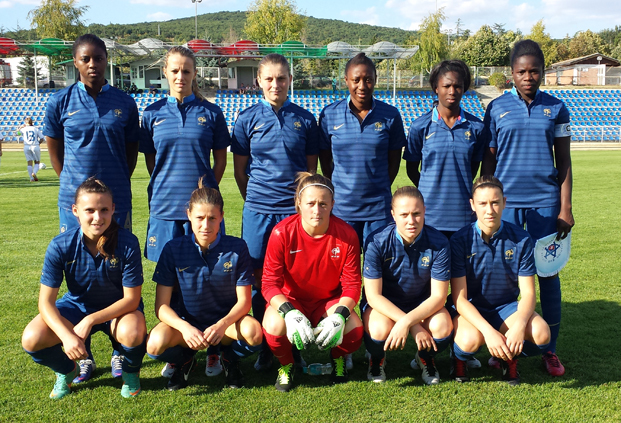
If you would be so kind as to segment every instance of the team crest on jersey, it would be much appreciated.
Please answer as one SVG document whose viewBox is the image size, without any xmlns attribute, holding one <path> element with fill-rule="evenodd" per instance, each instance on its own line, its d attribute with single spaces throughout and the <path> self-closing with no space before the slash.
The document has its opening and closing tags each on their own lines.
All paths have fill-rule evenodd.
<svg viewBox="0 0 621 423">
<path fill-rule="evenodd" d="M 116 257 L 114 257 L 109 260 L 109 265 L 110 269 L 115 269 L 118 267 L 119 261 Z"/>
<path fill-rule="evenodd" d="M 122 113 L 123 113 L 121 109 L 115 109 L 114 112 L 115 116 L 118 118 L 122 117 Z"/>
<path fill-rule="evenodd" d="M 547 108 L 546 107 L 543 111 L 545 117 L 551 117 L 551 109 Z"/>
<path fill-rule="evenodd" d="M 340 256 L 341 250 L 340 252 L 340 247 L 337 246 L 331 250 L 331 257 L 332 259 L 336 259 L 340 258 Z"/>
<path fill-rule="evenodd" d="M 381 122 L 376 122 L 375 125 L 375 131 L 381 131 L 383 128 L 383 123 Z"/>
<path fill-rule="evenodd" d="M 233 268 L 232 262 L 229 260 L 223 264 L 224 272 L 227 273 L 232 271 L 232 266 Z"/>
<path fill-rule="evenodd" d="M 465 137 L 466 140 L 469 141 L 471 136 L 471 131 L 467 130 L 469 131 L 467 131 L 464 133 Z"/>
<path fill-rule="evenodd" d="M 301 123 L 302 122 L 297 121 L 296 120 L 293 124 L 295 130 L 300 130 L 302 126 Z"/>
<path fill-rule="evenodd" d="M 420 258 L 420 266 L 423 267 L 429 267 L 430 263 L 430 257 L 426 255 Z"/>
<path fill-rule="evenodd" d="M 509 249 L 505 251 L 505 261 L 512 261 L 514 258 L 514 253 L 515 253 L 514 249 Z"/>
<path fill-rule="evenodd" d="M 62 233 L 66 232 L 67 228 L 67 225 L 65 224 L 63 224 L 60 229 L 60 233 Z"/>
<path fill-rule="evenodd" d="M 156 236 L 150 236 L 148 239 L 149 244 L 147 245 L 150 247 L 156 247 Z"/>
<path fill-rule="evenodd" d="M 198 116 L 198 124 L 202 126 L 204 126 L 206 122 L 206 118 L 204 116 L 200 116 L 199 118 Z"/>
</svg>

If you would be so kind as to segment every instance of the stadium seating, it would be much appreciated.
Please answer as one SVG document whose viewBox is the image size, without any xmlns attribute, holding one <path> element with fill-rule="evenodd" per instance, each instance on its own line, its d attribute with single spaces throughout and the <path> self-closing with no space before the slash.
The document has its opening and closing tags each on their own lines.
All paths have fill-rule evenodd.
<svg viewBox="0 0 621 423">
<path fill-rule="evenodd" d="M 574 90 L 561 89 L 545 91 L 564 101 L 570 111 L 572 128 L 572 141 L 621 141 L 621 90 Z M 0 88 L 0 133 L 4 135 L 5 142 L 20 142 L 20 137 L 16 135 L 17 127 L 22 124 L 25 117 L 31 116 L 36 126 L 43 126 L 47 101 L 58 89 L 41 89 L 37 98 L 33 89 L 13 88 Z M 431 91 L 398 91 L 394 98 L 391 90 L 375 90 L 376 97 L 400 109 L 406 132 L 414 120 L 430 110 L 435 96 Z M 231 132 L 238 113 L 256 103 L 262 96 L 260 92 L 242 95 L 236 90 L 218 90 L 215 95 L 215 101 L 222 109 Z M 347 91 L 297 90 L 292 97 L 292 101 L 308 110 L 318 118 L 322 109 L 333 102 L 344 98 L 348 95 Z M 462 105 L 465 110 L 483 119 L 484 109 L 475 91 L 469 91 L 462 97 Z M 146 107 L 166 95 L 142 93 L 131 95 L 136 102 L 140 116 Z"/>
</svg>

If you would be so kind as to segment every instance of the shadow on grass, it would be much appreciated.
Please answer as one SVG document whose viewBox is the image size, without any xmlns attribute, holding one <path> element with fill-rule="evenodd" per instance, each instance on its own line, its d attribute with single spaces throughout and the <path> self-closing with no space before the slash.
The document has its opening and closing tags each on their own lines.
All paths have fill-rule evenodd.
<svg viewBox="0 0 621 423">
<path fill-rule="evenodd" d="M 39 174 L 39 182 L 30 182 L 25 170 L 23 175 L 12 175 L 9 177 L 4 177 L 0 178 L 0 188 L 17 188 L 19 189 L 30 188 L 59 187 L 59 178 L 51 173 L 43 176 Z"/>
</svg>

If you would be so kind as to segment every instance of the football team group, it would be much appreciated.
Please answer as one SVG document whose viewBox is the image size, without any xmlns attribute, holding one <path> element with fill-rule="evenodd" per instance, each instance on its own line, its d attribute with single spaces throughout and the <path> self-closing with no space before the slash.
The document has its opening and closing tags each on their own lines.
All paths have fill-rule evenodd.
<svg viewBox="0 0 621 423">
<path fill-rule="evenodd" d="M 112 342 L 112 376 L 122 378 L 121 396 L 131 399 L 141 392 L 139 375 L 144 355 L 163 362 L 169 391 L 186 387 L 199 350 L 207 350 L 206 375 L 225 374 L 226 385 L 237 389 L 245 384 L 239 359 L 257 353 L 256 371 L 266 371 L 277 360 L 276 390 L 288 392 L 301 372 L 329 372 L 332 383 L 347 382 L 353 354 L 365 342 L 369 381 L 386 381 L 386 352 L 404 348 L 410 336 L 417 350 L 411 363 L 428 386 L 441 382 L 434 357 L 449 347 L 452 380 L 469 382 L 468 369 L 482 365 L 475 355 L 484 344 L 491 355 L 487 365 L 497 368 L 509 385 L 518 385 L 517 357 L 542 356 L 543 368 L 553 377 L 566 372 L 555 352 L 561 317 L 561 292 L 559 276 L 538 277 L 542 317 L 536 311 L 534 242 L 553 233 L 565 239 L 574 224 L 571 201 L 572 188 L 569 111 L 561 101 L 539 90 L 545 61 L 540 47 L 530 39 L 516 43 L 510 57 L 514 88 L 489 104 L 483 121 L 461 109 L 460 101 L 472 81 L 468 66 L 460 60 L 442 61 L 430 73 L 430 84 L 437 98 L 432 109 L 412 123 L 407 135 L 398 109 L 373 97 L 377 74 L 373 61 L 361 53 L 347 61 L 344 78 L 350 95 L 325 107 L 317 121 L 310 112 L 290 101 L 288 94 L 292 78 L 286 57 L 269 53 L 259 63 L 257 81 L 264 94 L 258 102 L 240 113 L 230 135 L 221 108 L 202 97 L 196 82 L 196 61 L 191 49 L 171 47 L 164 59 L 170 94 L 147 107 L 140 122 L 135 100 L 106 82 L 107 53 L 104 41 L 89 33 L 75 40 L 72 56 L 80 81 L 54 94 L 47 104 L 44 131 L 51 162 L 60 179 L 58 203 L 60 232 L 49 244 L 44 258 L 37 314 L 24 330 L 21 345 L 36 363 L 49 367 L 57 376 L 50 398 L 60 399 L 71 392 L 71 385 L 89 380 L 96 366 L 90 347 L 91 334 L 102 330 Z M 151 178 L 148 188 L 149 218 L 144 249 L 132 233 L 131 178 L 140 150 Z M 218 188 L 226 167 L 229 146 L 233 154 L 234 175 L 243 200 L 241 239 L 226 234 L 223 199 Z M 147 330 L 142 294 L 142 255 L 154 262 L 156 327 Z M 307 366 L 299 351 L 314 345 L 329 352 L 330 366 Z M 411 184 L 390 192 L 403 158 Z M 64 279 L 68 292 L 57 298 Z"/>
</svg>

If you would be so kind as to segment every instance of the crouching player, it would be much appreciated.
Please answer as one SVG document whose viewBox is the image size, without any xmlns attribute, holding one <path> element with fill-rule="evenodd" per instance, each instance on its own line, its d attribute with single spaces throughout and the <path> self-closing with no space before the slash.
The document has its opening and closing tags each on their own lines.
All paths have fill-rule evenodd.
<svg viewBox="0 0 621 423">
<path fill-rule="evenodd" d="M 534 311 L 536 302 L 534 276 L 536 272 L 533 251 L 533 244 L 527 232 L 515 225 L 501 220 L 506 201 L 501 182 L 493 176 L 482 176 L 475 181 L 472 192 L 471 206 L 477 217 L 477 221 L 461 229 L 451 239 L 451 254 L 452 264 L 451 291 L 456 310 L 459 315 L 454 318 L 454 358 L 452 376 L 459 382 L 469 382 L 465 362 L 485 343 L 491 355 L 500 360 L 504 380 L 512 386 L 520 383 L 516 357 L 542 354 L 550 341 L 550 330 L 545 320 Z"/>
<path fill-rule="evenodd" d="M 173 239 L 166 244 L 160 256 L 153 278 L 157 285 L 156 291 L 155 312 L 161 322 L 151 331 L 147 344 L 147 352 L 151 358 L 167 362 L 175 369 L 166 387 L 172 391 L 187 387 L 189 374 L 196 363 L 195 355 L 197 351 L 221 344 L 221 359 L 226 378 L 226 384 L 232 388 L 241 388 L 245 382 L 239 366 L 239 358 L 250 355 L 259 349 L 262 339 L 261 324 L 248 314 L 251 307 L 251 287 L 254 281 L 250 256 L 245 242 L 238 238 L 219 234 L 223 217 L 223 198 L 217 189 L 204 187 L 201 180 L 198 188 L 192 194 L 188 205 L 187 214 L 193 233 Z M 178 287 L 179 304 L 171 308 L 171 298 L 174 287 Z"/>
<path fill-rule="evenodd" d="M 439 231 L 425 224 L 425 209 L 423 196 L 418 189 L 412 186 L 398 188 L 392 198 L 392 216 L 395 222 L 373 234 L 367 244 L 364 261 L 365 288 L 361 306 L 365 331 L 364 338 L 366 348 L 370 355 L 367 379 L 376 382 L 385 382 L 385 350 L 403 349 L 409 334 L 415 339 L 418 351 L 411 365 L 422 370 L 422 379 L 427 385 L 439 384 L 440 378 L 434 362 L 434 356 L 449 345 L 452 328 L 451 318 L 444 305 L 448 291 L 450 275 L 450 249 L 448 239 Z"/>
<path fill-rule="evenodd" d="M 268 304 L 263 321 L 264 334 L 269 346 L 281 364 L 275 386 L 277 390 L 287 392 L 292 388 L 294 373 L 292 343 L 300 350 L 315 342 L 321 350 L 330 349 L 332 368 L 331 383 L 342 383 L 347 381 L 347 371 L 344 356 L 357 350 L 362 342 L 362 322 L 353 310 L 359 300 L 361 288 L 360 265 L 360 247 L 356 232 L 345 221 L 330 215 L 334 202 L 334 189 L 330 180 L 321 175 L 303 172 L 298 175 L 295 203 L 297 214 L 285 219 L 275 226 L 268 241 L 263 273 L 262 292 Z"/>
<path fill-rule="evenodd" d="M 145 350 L 146 327 L 141 296 L 141 288 L 143 281 L 140 248 L 137 238 L 128 231 L 120 228 L 114 217 L 115 209 L 111 190 L 102 182 L 92 177 L 81 184 L 77 189 L 72 210 L 79 222 L 79 226 L 62 233 L 53 239 L 47 249 L 41 279 L 39 298 L 39 314 L 25 328 L 22 339 L 22 346 L 36 363 L 49 367 L 56 373 L 56 381 L 49 398 L 59 399 L 71 393 L 70 386 L 80 370 L 75 361 L 86 359 L 88 355 L 84 342 L 92 333 L 103 331 L 119 344 L 114 346 L 125 356 L 122 366 L 123 385 L 120 394 L 127 399 L 136 396 L 141 392 L 139 374 Z M 55 300 L 64 277 L 69 291 L 60 299 Z"/>
</svg>

